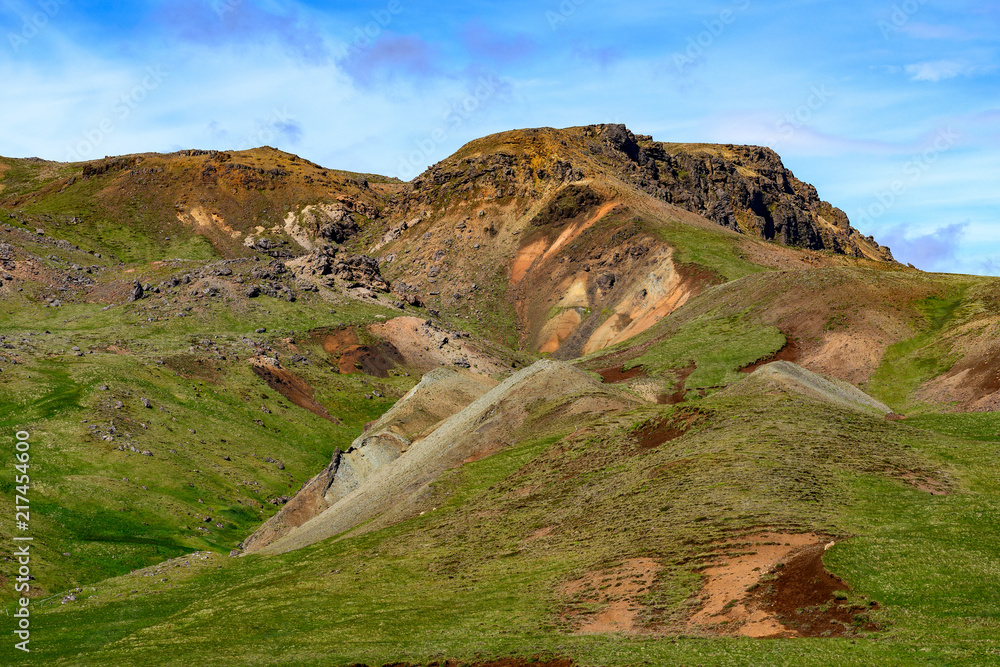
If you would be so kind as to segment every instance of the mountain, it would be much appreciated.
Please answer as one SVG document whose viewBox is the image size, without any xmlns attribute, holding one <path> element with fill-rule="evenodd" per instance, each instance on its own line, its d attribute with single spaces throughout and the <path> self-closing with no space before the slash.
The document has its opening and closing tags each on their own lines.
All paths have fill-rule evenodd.
<svg viewBox="0 0 1000 667">
<path fill-rule="evenodd" d="M 74 164 L 0 158 L 0 426 L 30 440 L 28 480 L 0 479 L 5 495 L 31 507 L 26 529 L 0 521 L 3 601 L 10 619 L 30 599 L 30 657 L 43 664 L 281 664 L 286 665 L 989 664 L 996 652 L 998 480 L 998 279 L 926 273 L 901 265 L 764 147 L 661 143 L 617 125 L 512 131 L 477 139 L 411 181 L 328 169 L 275 149 L 137 154 Z M 18 583 L 14 536 L 31 535 L 30 578 Z M 23 656 L 8 642 L 2 655 Z"/>
</svg>

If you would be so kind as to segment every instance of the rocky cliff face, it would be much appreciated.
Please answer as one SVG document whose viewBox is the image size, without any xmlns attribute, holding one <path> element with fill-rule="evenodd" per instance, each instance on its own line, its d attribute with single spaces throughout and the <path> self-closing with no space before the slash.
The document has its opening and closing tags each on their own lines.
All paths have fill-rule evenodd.
<svg viewBox="0 0 1000 667">
<path fill-rule="evenodd" d="M 845 213 L 819 198 L 815 188 L 795 178 L 771 149 L 749 146 L 662 143 L 632 133 L 624 125 L 599 125 L 564 129 L 541 128 L 506 132 L 475 140 L 390 195 L 384 214 L 375 227 L 360 234 L 351 248 L 379 258 L 381 270 L 405 303 L 425 305 L 433 313 L 451 313 L 483 323 L 497 338 L 565 360 L 612 345 L 649 327 L 710 285 L 726 280 L 712 268 L 687 265 L 681 239 L 671 239 L 676 223 L 721 233 L 750 254 L 758 253 L 776 266 L 788 261 L 839 262 L 849 257 L 892 263 L 891 252 L 852 228 Z M 829 253 L 790 253 L 777 245 Z M 737 234 L 711 229 L 714 223 Z"/>
<path fill-rule="evenodd" d="M 655 143 L 650 136 L 635 135 L 622 124 L 584 127 L 586 135 L 601 140 L 607 162 L 618 162 L 626 179 L 651 195 L 705 217 L 725 227 L 786 245 L 893 262 L 890 250 L 852 228 L 844 212 L 819 198 L 815 187 L 796 178 L 783 164 L 779 156 L 769 148 L 754 146 Z"/>
<path fill-rule="evenodd" d="M 653 141 L 650 136 L 636 135 L 623 125 L 597 125 L 559 130 L 545 128 L 507 132 L 472 142 L 453 156 L 433 166 L 406 186 L 395 198 L 390 209 L 401 218 L 420 216 L 460 201 L 504 205 L 524 211 L 562 185 L 609 174 L 661 200 L 695 213 L 730 229 L 783 245 L 883 261 L 894 261 L 889 249 L 851 227 L 846 213 L 821 199 L 813 186 L 796 178 L 771 148 L 755 146 L 668 143 Z"/>
</svg>

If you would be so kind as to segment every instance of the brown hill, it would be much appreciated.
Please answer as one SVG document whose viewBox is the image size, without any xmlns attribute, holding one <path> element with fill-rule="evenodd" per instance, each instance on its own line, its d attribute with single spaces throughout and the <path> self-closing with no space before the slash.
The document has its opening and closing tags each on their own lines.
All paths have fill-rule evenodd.
<svg viewBox="0 0 1000 667">
<path fill-rule="evenodd" d="M 323 289 L 342 283 L 362 297 L 392 288 L 398 308 L 425 306 L 431 315 L 462 321 L 470 330 L 496 342 L 565 359 L 598 351 L 642 332 L 711 286 L 769 269 L 826 266 L 888 266 L 890 252 L 851 228 L 843 212 L 818 198 L 815 188 L 796 179 L 769 148 L 659 143 L 617 124 L 555 130 L 548 128 L 507 132 L 473 141 L 408 184 L 380 177 L 325 169 L 306 160 L 267 147 L 243 152 L 187 151 L 167 155 L 141 154 L 68 165 L 35 161 L 0 161 L 7 168 L 0 202 L 20 224 L 124 261 L 266 255 L 289 261 L 295 280 Z"/>
<path fill-rule="evenodd" d="M 710 285 L 768 268 L 850 264 L 849 259 L 882 264 L 893 261 L 890 251 L 852 229 L 842 211 L 819 199 L 814 188 L 796 179 L 772 150 L 755 147 L 665 144 L 634 135 L 621 125 L 511 131 L 473 141 L 417 178 L 392 199 L 391 212 L 381 224 L 385 232 L 365 251 L 381 255 L 383 271 L 400 295 L 416 295 L 431 308 L 480 322 L 481 334 L 564 359 L 595 351 L 641 332 Z M 809 252 L 787 252 L 792 247 Z"/>
<path fill-rule="evenodd" d="M 256 251 L 290 258 L 312 248 L 314 242 L 343 242 L 379 216 L 386 193 L 398 188 L 393 179 L 326 169 L 301 158 L 269 147 L 236 152 L 192 150 L 169 154 L 145 153 L 72 164 L 24 160 L 2 160 L 7 169 L 0 195 L 0 207 L 17 211 L 20 221 L 127 261 L 133 259 L 162 259 L 185 238 L 198 237 L 208 241 L 215 254 L 224 258 L 245 257 Z M 151 245 L 148 252 L 137 256 L 136 246 Z"/>
</svg>

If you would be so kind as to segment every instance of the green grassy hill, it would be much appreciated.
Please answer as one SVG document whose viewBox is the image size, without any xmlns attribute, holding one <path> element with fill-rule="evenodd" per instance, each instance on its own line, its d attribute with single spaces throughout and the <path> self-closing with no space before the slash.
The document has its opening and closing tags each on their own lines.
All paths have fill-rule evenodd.
<svg viewBox="0 0 1000 667">
<path fill-rule="evenodd" d="M 30 432 L 31 655 L 13 649 L 12 616 L 0 615 L 2 664 L 101 665 L 579 665 L 1000 665 L 1000 477 L 1000 382 L 997 279 L 925 273 L 888 261 L 888 250 L 860 236 L 799 180 L 792 195 L 772 201 L 790 226 L 837 249 L 755 232 L 754 209 L 734 205 L 735 228 L 714 201 L 703 201 L 703 165 L 726 170 L 731 187 L 755 181 L 768 197 L 777 157 L 759 148 L 665 145 L 606 127 L 511 132 L 478 140 L 411 183 L 321 168 L 281 152 L 144 154 L 75 165 L 0 159 L 0 427 L 9 435 L 0 489 L 10 511 L 0 523 L 0 609 L 16 611 L 14 547 L 14 432 Z M 539 388 L 480 410 L 458 437 L 478 437 L 476 452 L 351 531 L 280 555 L 241 554 L 242 543 L 437 365 L 491 376 L 490 387 L 544 357 L 560 358 L 589 373 L 577 391 Z M 414 448 L 436 428 L 430 411 L 397 432 Z"/>
</svg>

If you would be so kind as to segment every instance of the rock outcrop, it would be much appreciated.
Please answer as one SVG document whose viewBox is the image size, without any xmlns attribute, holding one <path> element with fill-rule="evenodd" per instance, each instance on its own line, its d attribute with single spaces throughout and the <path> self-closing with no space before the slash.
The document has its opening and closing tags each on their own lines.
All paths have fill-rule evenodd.
<svg viewBox="0 0 1000 667">
<path fill-rule="evenodd" d="M 289 262 L 287 266 L 299 277 L 316 277 L 331 287 L 339 280 L 348 288 L 365 288 L 375 292 L 388 293 L 390 288 L 389 282 L 382 277 L 378 261 L 370 256 L 343 252 L 333 245 L 315 248 L 308 254 Z"/>
<path fill-rule="evenodd" d="M 705 217 L 722 226 L 786 245 L 893 262 L 889 248 L 881 246 L 851 227 L 847 216 L 843 211 L 820 199 L 815 187 L 796 178 L 783 164 L 780 157 L 770 148 L 753 146 L 690 144 L 672 144 L 653 141 L 650 136 L 636 136 L 623 125 L 604 125 L 585 128 L 588 135 L 600 140 L 607 151 L 607 158 L 621 166 L 625 178 L 653 196 Z"/>
</svg>

